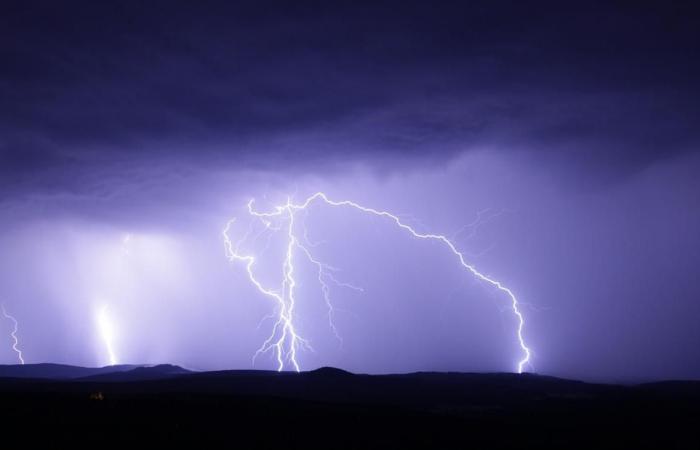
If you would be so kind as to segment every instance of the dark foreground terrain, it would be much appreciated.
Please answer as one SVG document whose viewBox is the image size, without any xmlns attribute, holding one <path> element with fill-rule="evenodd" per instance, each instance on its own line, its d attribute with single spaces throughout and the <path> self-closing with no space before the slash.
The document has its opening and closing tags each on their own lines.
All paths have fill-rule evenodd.
<svg viewBox="0 0 700 450">
<path fill-rule="evenodd" d="M 44 364 L 23 366 L 0 366 L 0 396 L 1 424 L 8 446 L 13 435 L 26 445 L 47 444 L 49 448 L 98 448 L 102 446 L 184 445 L 206 449 L 216 444 L 230 448 L 303 448 L 378 448 L 700 448 L 700 382 L 669 382 L 630 386 L 600 385 L 534 375 L 437 373 L 377 376 L 357 375 L 330 368 L 298 374 L 257 371 L 236 371 L 193 373 L 175 366 L 119 366 L 97 369 Z"/>
</svg>

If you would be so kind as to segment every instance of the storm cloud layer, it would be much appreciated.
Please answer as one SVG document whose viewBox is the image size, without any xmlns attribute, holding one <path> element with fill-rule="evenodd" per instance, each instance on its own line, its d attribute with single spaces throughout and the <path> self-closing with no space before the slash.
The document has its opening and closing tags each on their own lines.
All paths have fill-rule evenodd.
<svg viewBox="0 0 700 450">
<path fill-rule="evenodd" d="M 697 170 L 700 139 L 700 19 L 690 4 L 510 2 L 373 2 L 362 6 L 354 2 L 122 2 L 109 5 L 92 2 L 9 2 L 0 18 L 0 209 L 3 221 L 0 295 L 19 315 L 33 359 L 98 364 L 92 319 L 99 290 L 141 339 L 124 340 L 122 351 L 145 362 L 167 361 L 206 367 L 247 367 L 261 336 L 256 326 L 268 309 L 223 257 L 219 229 L 254 196 L 269 207 L 291 195 L 301 198 L 318 190 L 410 216 L 428 231 L 455 233 L 480 267 L 512 286 L 529 306 L 527 334 L 536 353 L 533 369 L 575 377 L 700 377 L 696 352 L 699 285 L 694 276 L 700 250 Z M 338 294 L 348 312 L 344 354 L 314 329 L 325 350 L 309 359 L 309 365 L 333 364 L 362 371 L 443 370 L 509 370 L 513 354 L 510 318 L 487 303 L 493 297 L 452 272 L 442 254 L 401 241 L 377 242 L 371 223 L 328 216 L 322 210 L 309 228 L 341 245 L 325 255 L 369 287 L 364 300 Z M 378 266 L 394 265 L 387 279 L 364 265 L 363 253 L 386 247 L 386 255 L 400 255 L 401 263 L 389 258 Z M 498 213 L 476 232 L 458 232 L 485 211 Z M 135 237 L 130 267 L 120 253 L 124 235 Z M 401 286 L 402 273 L 423 274 L 426 283 Z M 477 302 L 455 307 L 455 289 Z M 210 349 L 233 342 L 228 352 L 216 353 Z M 467 316 L 463 326 L 449 321 Z"/>
<path fill-rule="evenodd" d="M 35 170 L 149 157 L 205 163 L 242 159 L 247 165 L 265 167 L 325 160 L 385 160 L 423 158 L 437 163 L 479 146 L 497 147 L 501 151 L 535 152 L 535 156 L 627 170 L 693 149 L 697 144 L 697 81 L 699 77 L 697 16 L 686 7 L 581 5 L 529 4 L 509 2 L 433 5 L 417 2 L 374 2 L 370 5 L 303 3 L 293 6 L 272 2 L 264 7 L 244 2 L 185 3 L 161 2 L 111 4 L 19 2 L 5 11 L 2 21 L 2 156 L 4 175 L 22 175 Z"/>
</svg>

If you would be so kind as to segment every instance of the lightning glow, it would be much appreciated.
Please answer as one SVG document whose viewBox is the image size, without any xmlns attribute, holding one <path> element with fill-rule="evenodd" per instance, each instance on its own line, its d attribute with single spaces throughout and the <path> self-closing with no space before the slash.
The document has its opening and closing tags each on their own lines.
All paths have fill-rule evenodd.
<svg viewBox="0 0 700 450">
<path fill-rule="evenodd" d="M 278 370 L 282 371 L 289 364 L 297 371 L 301 370 L 296 357 L 300 347 L 311 348 L 309 342 L 301 337 L 294 327 L 295 289 L 296 285 L 294 259 L 296 249 L 318 268 L 318 279 L 328 311 L 329 323 L 335 335 L 340 339 L 338 331 L 333 323 L 333 307 L 330 297 L 329 281 L 339 285 L 356 289 L 361 289 L 338 281 L 331 275 L 335 269 L 317 260 L 310 252 L 305 227 L 302 234 L 306 247 L 296 235 L 296 214 L 301 211 L 308 212 L 308 206 L 317 201 L 331 207 L 347 207 L 358 211 L 387 219 L 414 238 L 432 241 L 442 244 L 452 253 L 463 268 L 479 280 L 494 288 L 506 296 L 511 310 L 517 321 L 516 336 L 522 355 L 516 366 L 517 372 L 521 374 L 530 361 L 531 352 L 523 336 L 525 321 L 520 309 L 518 300 L 513 292 L 499 281 L 482 273 L 466 261 L 463 253 L 459 251 L 452 241 L 443 235 L 419 232 L 402 221 L 398 216 L 388 212 L 364 206 L 349 200 L 337 201 L 329 199 L 325 193 L 317 192 L 298 204 L 293 203 L 288 197 L 286 204 L 276 206 L 268 212 L 257 211 L 254 207 L 254 199 L 248 202 L 248 214 L 259 221 L 268 229 L 279 231 L 286 227 L 287 242 L 285 255 L 282 266 L 282 279 L 281 288 L 277 290 L 263 286 L 262 282 L 256 277 L 254 269 L 257 257 L 241 253 L 240 246 L 249 236 L 250 230 L 234 245 L 229 235 L 231 228 L 235 222 L 235 218 L 228 222 L 223 231 L 223 238 L 227 257 L 231 261 L 240 261 L 244 263 L 250 282 L 264 295 L 277 302 L 276 319 L 271 333 L 253 357 L 273 350 L 278 363 Z M 273 222 L 280 223 L 275 227 L 271 226 Z"/>
<path fill-rule="evenodd" d="M 4 317 L 9 320 L 13 323 L 13 329 L 11 335 L 13 342 L 12 348 L 17 354 L 18 359 L 20 364 L 24 365 L 25 363 L 22 352 L 19 347 L 19 340 L 17 335 L 18 329 L 18 322 L 15 317 L 7 313 L 4 305 L 0 305 L 1 310 Z"/>
<path fill-rule="evenodd" d="M 97 315 L 97 323 L 99 331 L 107 352 L 109 360 L 109 365 L 115 365 L 119 363 L 115 353 L 113 341 L 114 341 L 114 329 L 113 324 L 108 314 L 108 306 L 103 306 L 99 311 Z"/>
</svg>

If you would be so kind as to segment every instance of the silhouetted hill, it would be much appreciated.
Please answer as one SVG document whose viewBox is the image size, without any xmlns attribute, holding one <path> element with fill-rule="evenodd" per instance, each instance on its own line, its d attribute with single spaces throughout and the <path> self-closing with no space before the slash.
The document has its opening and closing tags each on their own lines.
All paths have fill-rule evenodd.
<svg viewBox="0 0 700 450">
<path fill-rule="evenodd" d="M 309 372 L 311 374 L 319 376 L 352 376 L 352 373 L 344 370 L 332 367 L 322 367 Z"/>
<path fill-rule="evenodd" d="M 102 373 L 85 377 L 81 377 L 78 381 L 82 381 L 86 382 L 91 381 L 116 382 L 154 380 L 164 379 L 176 376 L 192 373 L 192 372 L 176 365 L 164 364 L 153 366 L 141 366 L 123 371 Z"/>
<path fill-rule="evenodd" d="M 54 446 L 60 443 L 94 448 L 95 442 L 148 443 L 155 445 L 232 446 L 244 448 L 403 448 L 692 448 L 700 439 L 700 382 L 662 382 L 631 386 L 595 384 L 531 374 L 421 373 L 386 375 L 360 375 L 329 367 L 302 373 L 282 373 L 263 371 L 192 372 L 170 365 L 90 369 L 56 365 L 38 365 L 27 371 L 33 378 L 18 378 L 16 368 L 0 367 L 0 373 L 11 373 L 14 378 L 0 378 L 0 424 L 16 433 L 45 439 Z M 74 375 L 97 370 L 107 371 L 79 378 Z M 32 434 L 37 428 L 44 431 L 40 435 Z"/>
<path fill-rule="evenodd" d="M 658 392 L 671 393 L 696 397 L 700 397 L 700 382 L 691 380 L 671 380 L 669 381 L 663 381 L 651 383 L 645 383 L 638 386 L 641 389 L 649 390 Z"/>
<path fill-rule="evenodd" d="M 139 367 L 134 365 L 120 365 L 108 366 L 97 368 L 89 368 L 69 365 L 48 363 L 41 363 L 39 364 L 11 365 L 0 365 L 0 377 L 5 378 L 27 378 L 50 379 L 69 379 L 86 377 L 99 374 L 124 372 Z"/>
</svg>

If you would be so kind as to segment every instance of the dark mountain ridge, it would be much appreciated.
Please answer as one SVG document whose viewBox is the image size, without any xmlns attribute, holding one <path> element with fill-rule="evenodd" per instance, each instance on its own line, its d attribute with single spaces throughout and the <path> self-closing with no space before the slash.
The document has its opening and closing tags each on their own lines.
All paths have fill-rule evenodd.
<svg viewBox="0 0 700 450">
<path fill-rule="evenodd" d="M 135 441 L 169 445 L 219 446 L 235 444 L 244 448 L 494 448 L 695 448 L 690 443 L 700 443 L 700 381 L 674 381 L 635 385 L 596 384 L 533 374 L 420 372 L 407 374 L 371 375 L 355 374 L 331 367 L 301 373 L 246 370 L 194 372 L 172 365 L 83 368 L 59 365 L 34 365 L 23 368 L 0 366 L 0 421 L 15 433 L 29 434 L 38 429 L 45 430 L 37 438 L 73 446 L 90 446 L 107 438 L 127 445 Z"/>
<path fill-rule="evenodd" d="M 0 378 L 25 378 L 48 379 L 58 380 L 63 379 L 73 379 L 107 373 L 118 373 L 132 370 L 141 366 L 135 365 L 117 365 L 94 368 L 52 363 L 40 363 L 38 364 L 12 365 L 0 365 Z"/>
</svg>

